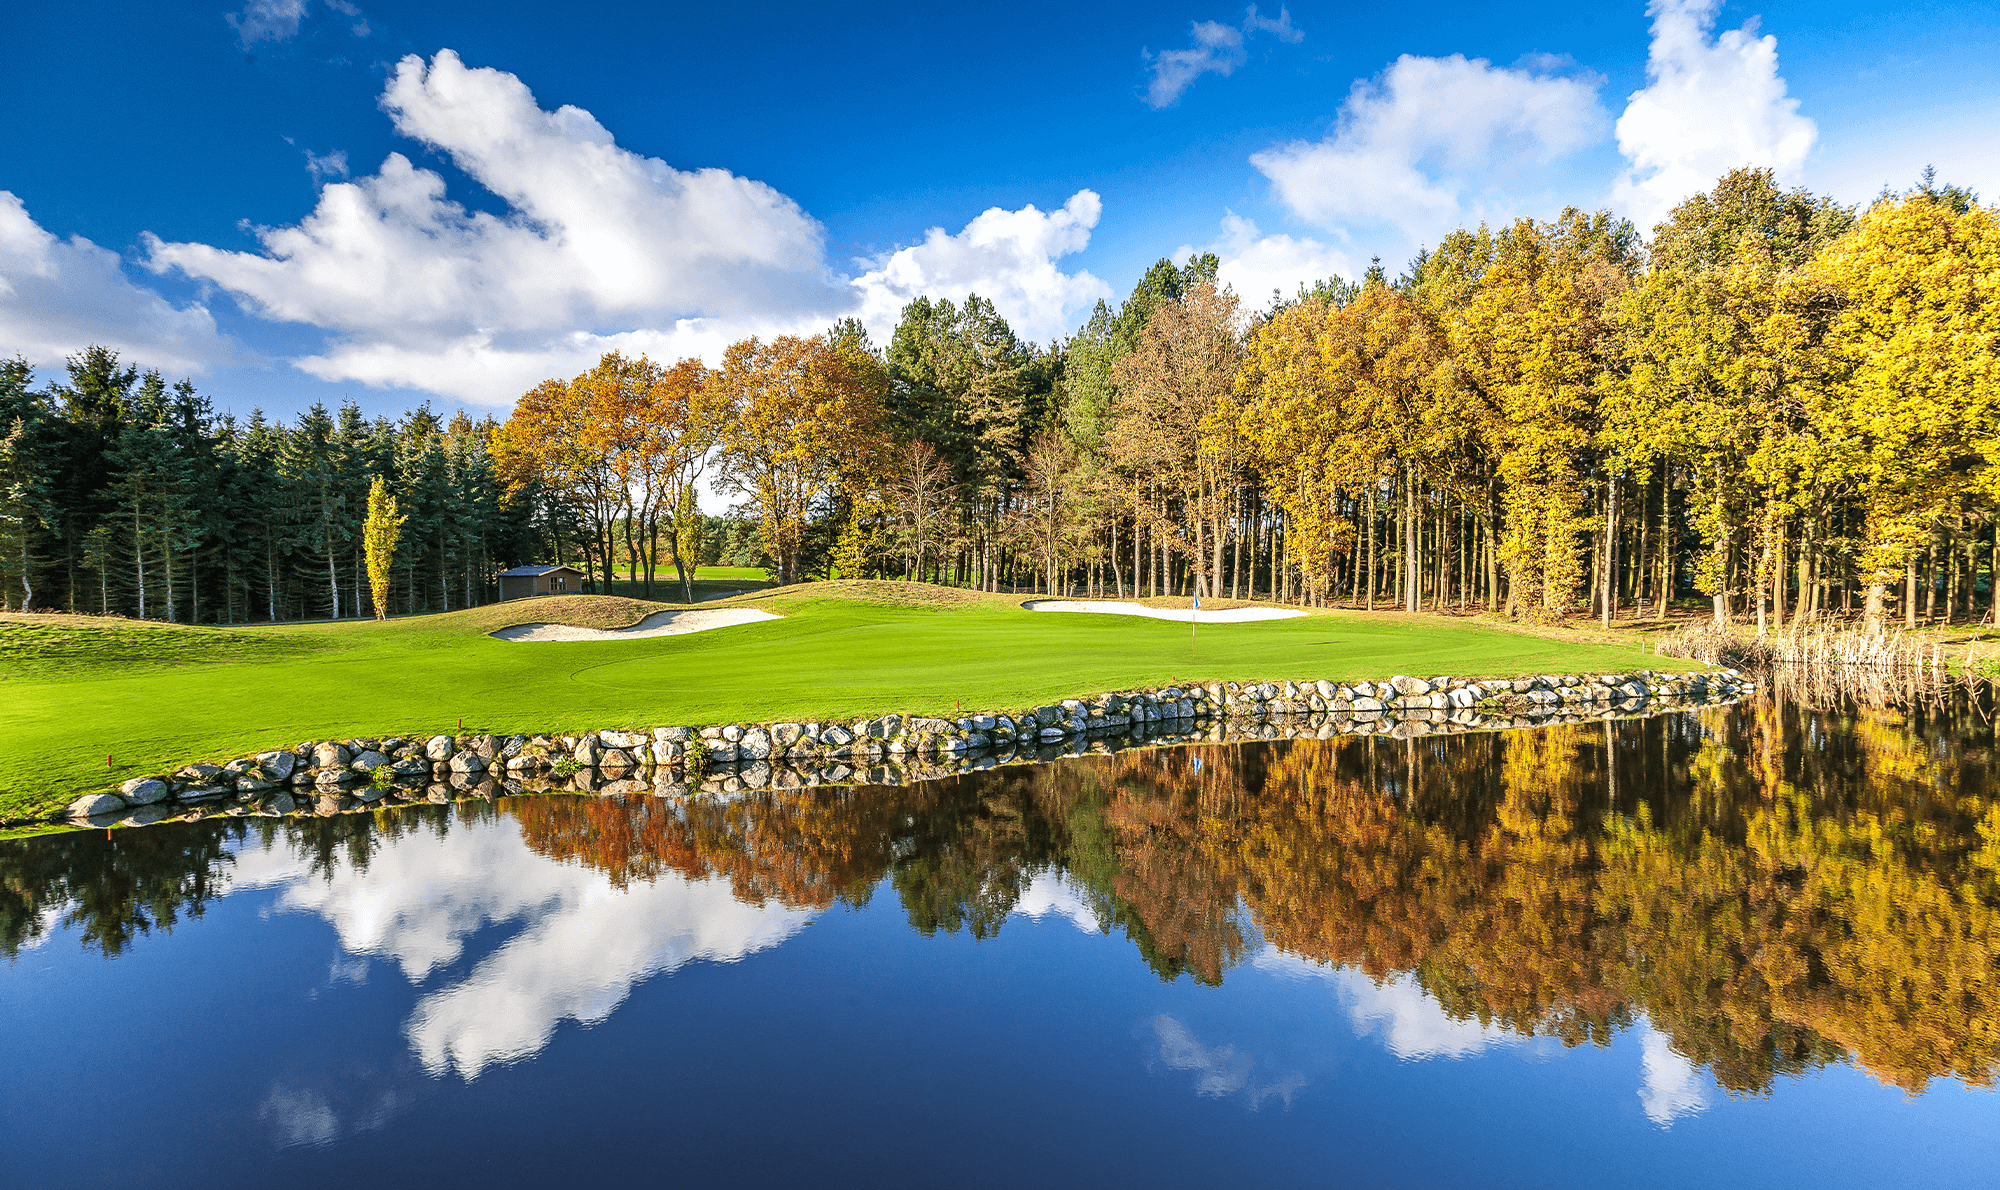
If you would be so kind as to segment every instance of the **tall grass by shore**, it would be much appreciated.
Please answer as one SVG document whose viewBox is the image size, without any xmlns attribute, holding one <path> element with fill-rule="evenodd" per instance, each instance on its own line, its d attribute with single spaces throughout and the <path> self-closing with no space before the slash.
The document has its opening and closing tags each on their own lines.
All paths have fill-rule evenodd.
<svg viewBox="0 0 2000 1190">
<path fill-rule="evenodd" d="M 1655 650 L 1658 654 L 1736 668 L 1795 667 L 1811 670 L 1844 670 L 1857 669 L 1945 674 L 1951 670 L 1956 659 L 1945 654 L 1942 644 L 1899 632 L 1868 632 L 1833 623 L 1809 623 L 1759 637 L 1741 636 L 1706 622 L 1681 627 L 1660 638 Z M 1964 660 L 1969 668 L 1971 653 Z"/>
</svg>

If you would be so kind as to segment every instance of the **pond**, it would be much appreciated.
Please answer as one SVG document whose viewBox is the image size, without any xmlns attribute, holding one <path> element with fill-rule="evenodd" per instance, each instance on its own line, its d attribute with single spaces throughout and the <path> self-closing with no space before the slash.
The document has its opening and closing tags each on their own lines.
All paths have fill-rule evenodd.
<svg viewBox="0 0 2000 1190">
<path fill-rule="evenodd" d="M 902 786 L 765 790 L 724 798 L 525 796 L 314 819 L 219 819 L 0 842 L 1 1186 L 250 1186 L 671 1184 L 1613 1186 L 1992 1186 L 2000 1148 L 2000 822 L 1993 695 L 1983 687 L 1887 706 L 1765 692 L 1736 705 L 1627 721 L 1443 736 L 1149 748 Z"/>
</svg>

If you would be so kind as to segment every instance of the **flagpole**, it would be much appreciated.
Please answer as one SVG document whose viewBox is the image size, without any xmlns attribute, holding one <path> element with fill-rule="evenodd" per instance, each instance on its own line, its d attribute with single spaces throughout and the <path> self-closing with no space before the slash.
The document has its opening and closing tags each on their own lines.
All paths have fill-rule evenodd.
<svg viewBox="0 0 2000 1190">
<path fill-rule="evenodd" d="M 1190 651 L 1191 661 L 1195 659 L 1195 648 L 1196 624 L 1198 619 L 1199 601 L 1198 591 L 1192 594 L 1190 625 Z"/>
</svg>

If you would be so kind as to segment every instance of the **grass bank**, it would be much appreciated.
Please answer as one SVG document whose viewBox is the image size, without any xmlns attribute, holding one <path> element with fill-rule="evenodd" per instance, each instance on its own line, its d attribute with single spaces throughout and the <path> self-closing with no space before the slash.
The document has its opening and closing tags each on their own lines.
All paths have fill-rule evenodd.
<svg viewBox="0 0 2000 1190">
<path fill-rule="evenodd" d="M 1443 617 L 1330 612 L 1265 623 L 1200 626 L 1192 656 L 1187 625 L 1134 617 L 1026 612 L 1025 598 L 892 582 L 833 582 L 748 594 L 721 604 L 764 608 L 784 619 L 682 636 L 596 642 L 508 643 L 485 634 L 512 624 L 544 620 L 600 628 L 626 626 L 667 605 L 612 596 L 553 597 L 401 620 L 215 629 L 63 616 L 0 616 L 0 819 L 45 812 L 110 781 L 195 760 L 216 760 L 315 738 L 467 731 L 578 730 L 621 725 L 854 717 L 897 711 L 944 714 L 957 708 L 1013 708 L 1119 688 L 1189 681 L 1301 678 L 1372 679 L 1394 674 L 1496 676 L 1538 672 L 1690 667 L 1643 654 L 1639 648 L 1535 636 Z"/>
</svg>

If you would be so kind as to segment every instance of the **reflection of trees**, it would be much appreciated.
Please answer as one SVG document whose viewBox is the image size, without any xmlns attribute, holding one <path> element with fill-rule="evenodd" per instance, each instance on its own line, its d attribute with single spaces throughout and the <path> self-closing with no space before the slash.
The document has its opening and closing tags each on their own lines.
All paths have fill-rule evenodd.
<svg viewBox="0 0 2000 1190">
<path fill-rule="evenodd" d="M 184 917 L 200 917 L 208 901 L 226 888 L 227 842 L 243 835 L 240 821 L 225 829 L 168 827 L 97 832 L 73 832 L 0 843 L 0 947 L 10 959 L 53 923 L 78 930 L 83 945 L 115 958 L 138 936 L 156 928 L 168 933 Z"/>
<path fill-rule="evenodd" d="M 365 864 L 387 836 L 507 813 L 539 853 L 599 870 L 620 887 L 668 876 L 726 880 L 739 899 L 801 908 L 863 904 L 886 878 L 918 930 L 994 935 L 1036 874 L 1059 870 L 1107 931 L 1122 931 L 1158 975 L 1219 983 L 1260 934 L 1282 950 L 1383 978 L 1408 972 L 1455 1017 L 1577 1043 L 1599 1043 L 1643 1012 L 1683 1056 L 1709 1067 L 1724 1086 L 1747 1093 L 1848 1055 L 1882 1079 L 1914 1090 L 1938 1075 L 1989 1086 L 2000 1063 L 2000 799 L 1992 794 L 1995 730 L 1990 711 L 1964 695 L 1892 709 L 1765 701 L 1711 714 L 1521 732 L 1124 752 L 1035 768 L 1007 768 L 909 787 L 768 790 L 736 801 L 538 797 L 251 825 L 322 873 Z M 235 823 L 61 836 L 0 846 L 0 942 L 12 952 L 58 916 L 112 955 L 137 933 L 197 913 L 216 889 Z"/>
</svg>

